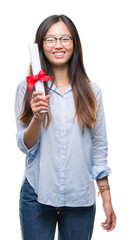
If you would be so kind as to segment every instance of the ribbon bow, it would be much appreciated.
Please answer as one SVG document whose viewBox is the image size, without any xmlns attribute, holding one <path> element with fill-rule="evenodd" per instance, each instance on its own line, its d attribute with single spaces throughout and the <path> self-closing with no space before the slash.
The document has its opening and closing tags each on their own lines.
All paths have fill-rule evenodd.
<svg viewBox="0 0 131 240">
<path fill-rule="evenodd" d="M 52 77 L 51 76 L 47 76 L 45 72 L 42 70 L 36 75 L 32 76 L 28 76 L 27 75 L 26 80 L 28 84 L 29 90 L 31 91 L 37 81 L 49 81 Z"/>
</svg>

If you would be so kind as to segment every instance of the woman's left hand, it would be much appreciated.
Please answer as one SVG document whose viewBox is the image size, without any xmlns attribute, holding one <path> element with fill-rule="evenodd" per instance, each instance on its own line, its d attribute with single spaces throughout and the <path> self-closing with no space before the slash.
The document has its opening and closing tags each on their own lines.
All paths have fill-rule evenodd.
<svg viewBox="0 0 131 240">
<path fill-rule="evenodd" d="M 103 228 L 103 229 L 107 230 L 107 232 L 111 231 L 115 228 L 116 224 L 116 216 L 112 206 L 111 201 L 107 202 L 103 202 L 103 206 L 106 217 L 107 217 L 105 222 L 102 222 L 101 225 Z"/>
</svg>

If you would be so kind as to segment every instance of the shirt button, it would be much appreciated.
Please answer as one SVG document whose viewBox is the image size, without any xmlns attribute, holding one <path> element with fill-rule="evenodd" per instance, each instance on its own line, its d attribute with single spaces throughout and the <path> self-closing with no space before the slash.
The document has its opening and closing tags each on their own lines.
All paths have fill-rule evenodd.
<svg viewBox="0 0 131 240">
<path fill-rule="evenodd" d="M 56 213 L 59 214 L 59 211 Z"/>
</svg>

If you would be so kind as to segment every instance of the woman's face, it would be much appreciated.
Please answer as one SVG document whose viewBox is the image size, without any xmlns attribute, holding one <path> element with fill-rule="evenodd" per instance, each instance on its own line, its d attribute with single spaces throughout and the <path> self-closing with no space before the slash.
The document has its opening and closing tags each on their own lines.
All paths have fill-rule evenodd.
<svg viewBox="0 0 131 240">
<path fill-rule="evenodd" d="M 69 42 L 69 46 L 67 43 L 67 45 L 63 43 L 63 46 L 60 40 L 57 40 L 55 43 L 55 45 L 53 47 L 51 42 L 43 41 L 43 50 L 45 55 L 48 60 L 52 65 L 53 66 L 61 66 L 68 65 L 68 62 L 72 55 L 73 51 L 73 40 L 70 40 Z M 68 28 L 64 22 L 60 21 L 51 26 L 46 33 L 44 37 L 45 38 L 49 37 L 53 37 L 57 38 L 64 37 L 69 36 L 67 37 L 72 37 L 70 30 Z"/>
</svg>

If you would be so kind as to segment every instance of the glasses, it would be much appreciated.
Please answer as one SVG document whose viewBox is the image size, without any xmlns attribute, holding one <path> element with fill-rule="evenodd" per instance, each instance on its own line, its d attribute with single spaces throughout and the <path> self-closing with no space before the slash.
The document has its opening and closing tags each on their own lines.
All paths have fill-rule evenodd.
<svg viewBox="0 0 131 240">
<path fill-rule="evenodd" d="M 64 36 L 66 37 L 55 38 L 57 37 L 51 37 L 43 38 L 43 41 L 46 41 L 47 46 L 50 47 L 54 47 L 56 44 L 57 40 L 60 40 L 61 44 L 65 47 L 66 47 L 70 45 L 72 40 L 73 40 L 73 38 L 68 36 Z"/>
</svg>

